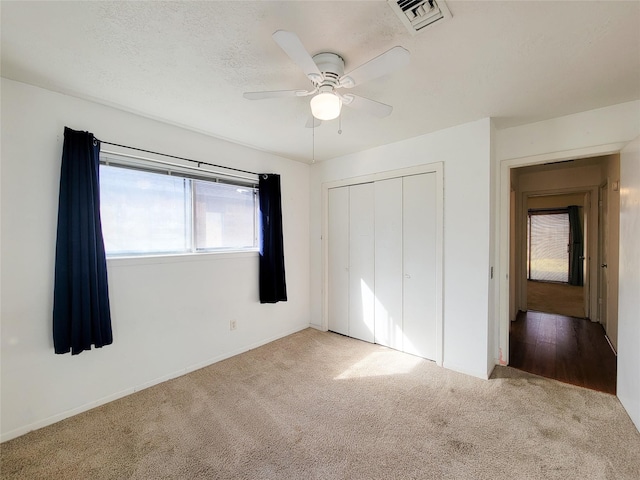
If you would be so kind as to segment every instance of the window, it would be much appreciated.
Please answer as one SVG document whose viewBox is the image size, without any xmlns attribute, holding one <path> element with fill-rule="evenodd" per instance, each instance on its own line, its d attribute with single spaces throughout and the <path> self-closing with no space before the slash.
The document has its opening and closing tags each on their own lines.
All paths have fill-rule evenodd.
<svg viewBox="0 0 640 480">
<path fill-rule="evenodd" d="M 560 282 L 568 283 L 569 275 L 569 249 L 570 229 L 568 212 L 565 208 L 557 210 L 529 210 L 528 215 L 527 249 L 528 257 L 528 280 L 534 280 Z"/>
<path fill-rule="evenodd" d="M 254 185 L 225 183 L 215 179 L 191 178 L 182 174 L 154 172 L 126 167 L 102 164 L 100 168 L 101 208 L 102 226 L 107 256 L 118 256 L 204 252 L 226 250 L 255 250 L 257 246 L 257 190 Z"/>
</svg>

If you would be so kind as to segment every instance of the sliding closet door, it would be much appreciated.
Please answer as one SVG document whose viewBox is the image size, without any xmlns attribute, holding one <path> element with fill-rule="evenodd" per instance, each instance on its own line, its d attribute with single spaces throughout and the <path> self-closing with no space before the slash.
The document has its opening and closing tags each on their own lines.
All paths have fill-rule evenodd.
<svg viewBox="0 0 640 480">
<path fill-rule="evenodd" d="M 349 187 L 341 187 L 328 190 L 328 308 L 328 329 L 344 335 L 349 335 L 349 206 Z"/>
<path fill-rule="evenodd" d="M 403 350 L 403 324 L 402 320 L 403 286 L 403 239 L 402 205 L 403 197 L 403 178 L 394 178 L 375 182 L 375 343 L 390 347 L 399 350 Z"/>
<path fill-rule="evenodd" d="M 403 269 L 404 273 L 403 286 L 403 315 L 404 351 L 432 360 L 436 360 L 436 328 L 437 320 L 436 297 L 436 234 L 437 216 L 436 173 L 429 173 L 403 177 Z"/>
<path fill-rule="evenodd" d="M 354 185 L 349 187 L 349 230 L 350 234 L 349 251 L 349 336 L 370 342 L 374 342 L 374 293 L 375 289 L 374 240 L 374 183 Z"/>
</svg>

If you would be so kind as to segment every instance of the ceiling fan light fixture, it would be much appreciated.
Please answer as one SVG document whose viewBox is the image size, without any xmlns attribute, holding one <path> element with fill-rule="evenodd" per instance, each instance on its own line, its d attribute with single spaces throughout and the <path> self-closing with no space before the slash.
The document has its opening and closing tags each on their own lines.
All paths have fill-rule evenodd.
<svg viewBox="0 0 640 480">
<path fill-rule="evenodd" d="M 316 95 L 311 99 L 310 103 L 312 114 L 314 117 L 320 120 L 332 120 L 338 117 L 340 114 L 342 104 L 342 100 L 335 93 L 327 92 L 323 92 Z"/>
</svg>

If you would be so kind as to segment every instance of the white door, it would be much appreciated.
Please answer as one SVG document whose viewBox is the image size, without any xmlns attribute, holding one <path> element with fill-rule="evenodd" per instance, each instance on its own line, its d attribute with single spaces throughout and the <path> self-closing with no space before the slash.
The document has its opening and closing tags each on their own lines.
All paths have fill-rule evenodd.
<svg viewBox="0 0 640 480">
<path fill-rule="evenodd" d="M 437 283 L 436 273 L 437 211 L 436 173 L 427 173 L 403 178 L 403 317 L 404 352 L 435 360 L 437 356 L 436 346 L 437 342 L 437 307 L 436 303 Z"/>
<path fill-rule="evenodd" d="M 438 360 L 438 346 L 437 257 L 438 199 L 437 176 L 434 172 L 328 189 L 328 326 L 330 330 L 369 342 L 373 342 L 433 360 Z"/>
<path fill-rule="evenodd" d="M 349 187 L 341 187 L 328 190 L 328 270 L 328 329 L 344 335 L 349 335 L 349 313 Z"/>
<path fill-rule="evenodd" d="M 403 183 L 402 178 L 394 178 L 375 182 L 375 331 L 375 343 L 390 347 L 399 350 L 403 350 L 403 337 L 402 308 L 403 296 L 402 235 L 402 187 Z"/>
<path fill-rule="evenodd" d="M 370 183 L 349 186 L 349 331 L 348 335 L 352 337 L 374 343 L 374 308 L 375 276 L 374 251 L 374 184 Z"/>
</svg>

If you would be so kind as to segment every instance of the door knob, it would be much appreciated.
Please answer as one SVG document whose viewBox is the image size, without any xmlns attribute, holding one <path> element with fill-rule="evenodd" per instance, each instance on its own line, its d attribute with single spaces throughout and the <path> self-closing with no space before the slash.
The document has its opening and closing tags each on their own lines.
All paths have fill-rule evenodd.
<svg viewBox="0 0 640 480">
<path fill-rule="evenodd" d="M 411 277 L 411 275 L 409 274 L 405 274 L 404 277 L 408 279 L 412 278 Z"/>
<path fill-rule="evenodd" d="M 605 263 L 600 265 L 602 266 L 601 267 L 603 268 L 607 268 L 607 264 Z"/>
</svg>

